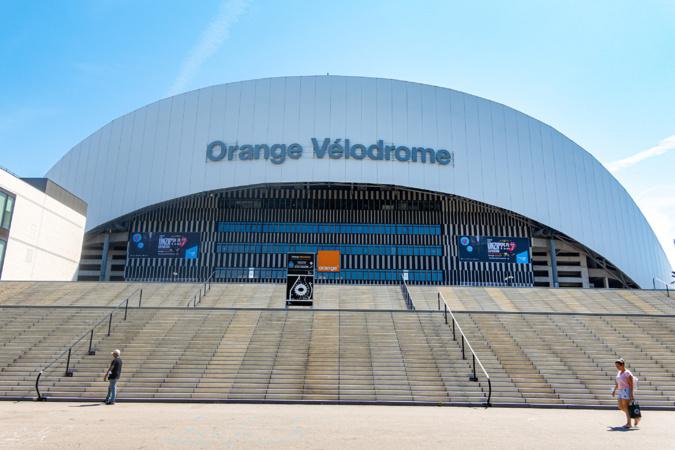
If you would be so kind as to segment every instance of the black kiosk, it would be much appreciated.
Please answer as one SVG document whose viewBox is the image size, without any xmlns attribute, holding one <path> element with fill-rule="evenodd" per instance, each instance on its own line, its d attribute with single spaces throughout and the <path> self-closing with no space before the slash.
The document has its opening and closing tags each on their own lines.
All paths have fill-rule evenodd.
<svg viewBox="0 0 675 450">
<path fill-rule="evenodd" d="M 312 253 L 289 253 L 287 256 L 287 275 L 286 298 L 286 306 L 293 305 L 313 306 L 313 288 L 315 261 L 315 255 Z"/>
</svg>

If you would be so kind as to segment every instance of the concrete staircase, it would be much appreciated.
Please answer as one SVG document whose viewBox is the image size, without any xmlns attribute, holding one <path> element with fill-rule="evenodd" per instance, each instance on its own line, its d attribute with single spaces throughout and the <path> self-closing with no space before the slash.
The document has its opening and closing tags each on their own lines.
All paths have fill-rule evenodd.
<svg viewBox="0 0 675 450">
<path fill-rule="evenodd" d="M 497 384 L 494 403 L 526 403 L 536 405 L 564 405 L 611 406 L 616 403 L 610 394 L 616 372 L 613 362 L 618 356 L 625 357 L 628 367 L 639 379 L 637 395 L 642 406 L 675 408 L 675 337 L 672 333 L 675 328 L 675 318 L 650 316 L 638 317 L 595 315 L 562 315 L 473 313 L 455 312 L 456 316 L 478 355 L 493 379 Z"/>
<path fill-rule="evenodd" d="M 452 311 L 494 311 L 517 312 L 557 312 L 580 313 L 633 314 L 639 313 L 648 314 L 675 314 L 675 298 L 668 298 L 664 291 L 606 289 L 583 289 L 515 288 L 412 286 L 410 290 L 418 309 L 437 309 L 437 293 L 441 292 Z"/>
<path fill-rule="evenodd" d="M 306 401 L 333 402 L 468 403 L 478 404 L 485 401 L 485 383 L 469 381 L 470 368 L 439 315 L 427 313 L 362 311 L 358 312 L 297 310 L 282 311 L 142 309 L 131 311 L 128 321 L 118 323 L 112 336 L 98 335 L 94 346 L 100 351 L 94 356 L 86 356 L 86 344 L 70 363 L 75 372 L 73 377 L 64 377 L 65 361 L 53 366 L 41 379 L 41 391 L 46 397 L 90 399 L 104 397 L 107 383 L 103 382 L 102 375 L 109 361 L 109 351 L 115 347 L 123 350 L 124 376 L 120 384 L 120 398 L 135 399 L 209 400 Z M 9 376 L 0 375 L 0 396 L 33 396 L 35 377 L 46 359 L 19 360 L 8 367 Z"/>
<path fill-rule="evenodd" d="M 316 284 L 314 288 L 314 308 L 325 309 L 354 309 L 391 310 L 406 309 L 405 303 L 402 298 L 401 291 L 398 286 L 379 286 L 375 289 L 371 286 L 348 286 Z M 284 307 L 285 285 L 281 284 L 252 284 L 244 283 L 220 284 L 216 283 L 211 285 L 211 290 L 198 306 L 203 307 L 236 308 L 275 308 Z"/>
<path fill-rule="evenodd" d="M 95 399 L 104 397 L 107 384 L 101 379 L 113 348 L 121 348 L 125 365 L 119 398 L 155 401 L 389 402 L 420 404 L 480 404 L 485 401 L 488 385 L 479 371 L 479 382 L 469 381 L 471 356 L 463 360 L 458 342 L 437 307 L 437 287 L 410 287 L 418 312 L 407 312 L 399 286 L 317 285 L 315 308 L 283 309 L 283 284 L 215 284 L 196 309 L 183 307 L 201 285 L 192 283 L 4 283 L 0 283 L 0 398 L 35 397 L 34 384 L 38 371 L 111 310 L 103 307 L 117 304 L 140 287 L 144 289 L 143 308 L 130 308 L 128 320 L 123 322 L 120 310 L 114 316 L 112 336 L 107 336 L 107 322 L 97 328 L 92 343 L 98 354 L 87 355 L 88 337 L 74 349 L 70 366 L 75 376 L 65 377 L 65 357 L 49 369 L 41 379 L 42 394 L 51 398 Z M 492 404 L 501 405 L 612 407 L 615 403 L 609 393 L 615 379 L 614 359 L 621 355 L 639 378 L 638 398 L 645 407 L 675 408 L 675 320 L 672 301 L 659 292 L 607 290 L 463 288 L 441 287 L 441 291 L 492 380 Z"/>
<path fill-rule="evenodd" d="M 9 395 L 6 387 L 25 379 L 28 373 L 34 373 L 60 353 L 73 342 L 76 337 L 81 334 L 85 326 L 92 323 L 102 315 L 100 311 L 90 309 L 86 310 L 77 309 L 7 308 L 0 307 L 0 396 Z"/>
<path fill-rule="evenodd" d="M 67 282 L 0 282 L 0 305 L 37 306 L 113 306 L 126 297 L 142 289 L 143 293 L 142 305 L 149 307 L 179 307 L 186 306 L 203 285 L 199 283 L 177 283 Z M 347 288 L 337 285 L 315 285 L 315 308 L 332 309 L 406 309 L 398 286 L 378 286 L 375 290 L 370 286 L 351 286 Z M 213 283 L 208 295 L 201 300 L 198 307 L 233 308 L 284 308 L 285 284 L 223 283 Z M 137 304 L 139 295 L 135 294 L 133 304 Z"/>
<path fill-rule="evenodd" d="M 141 289 L 143 290 L 143 305 L 173 307 L 185 306 L 201 287 L 201 283 L 133 283 L 111 282 L 12 282 L 2 281 L 0 285 L 0 305 L 31 306 L 112 306 Z M 135 305 L 139 301 L 136 293 L 134 297 Z"/>
<path fill-rule="evenodd" d="M 675 408 L 675 302 L 661 291 L 518 288 L 436 287 L 415 286 L 410 288 L 418 309 L 438 310 L 438 293 L 441 292 L 490 375 L 494 385 L 493 404 L 612 406 L 616 403 L 610 394 L 616 372 L 613 362 L 617 357 L 625 357 L 628 366 L 639 379 L 637 395 L 643 406 Z"/>
</svg>

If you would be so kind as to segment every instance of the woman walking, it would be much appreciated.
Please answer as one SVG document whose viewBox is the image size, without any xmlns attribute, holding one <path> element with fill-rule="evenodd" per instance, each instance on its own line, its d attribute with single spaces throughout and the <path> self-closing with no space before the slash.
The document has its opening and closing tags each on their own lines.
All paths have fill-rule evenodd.
<svg viewBox="0 0 675 450">
<path fill-rule="evenodd" d="M 618 401 L 618 408 L 624 412 L 626 416 L 626 423 L 623 427 L 627 429 L 631 429 L 631 420 L 629 406 L 634 399 L 634 378 L 632 373 L 625 368 L 625 362 L 623 358 L 620 358 L 615 361 L 615 365 L 618 371 L 615 382 L 615 386 L 612 392 L 612 397 L 616 396 Z M 635 418 L 635 427 L 639 424 L 639 418 Z"/>
</svg>

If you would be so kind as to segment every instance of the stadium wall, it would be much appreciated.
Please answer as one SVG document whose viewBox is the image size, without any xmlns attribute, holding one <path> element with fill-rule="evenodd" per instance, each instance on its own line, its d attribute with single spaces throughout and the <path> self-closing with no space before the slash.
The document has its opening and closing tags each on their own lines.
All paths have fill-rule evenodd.
<svg viewBox="0 0 675 450">
<path fill-rule="evenodd" d="M 107 228 L 118 219 L 168 201 L 201 193 L 246 186 L 298 183 L 344 183 L 390 186 L 447 194 L 490 205 L 544 225 L 603 258 L 641 287 L 651 287 L 653 277 L 668 279 L 671 267 L 649 224 L 626 191 L 599 162 L 579 146 L 549 126 L 501 104 L 448 89 L 394 80 L 333 76 L 266 78 L 214 86 L 164 99 L 114 120 L 75 146 L 46 175 L 88 202 L 90 208 L 87 229 L 92 232 Z"/>
</svg>

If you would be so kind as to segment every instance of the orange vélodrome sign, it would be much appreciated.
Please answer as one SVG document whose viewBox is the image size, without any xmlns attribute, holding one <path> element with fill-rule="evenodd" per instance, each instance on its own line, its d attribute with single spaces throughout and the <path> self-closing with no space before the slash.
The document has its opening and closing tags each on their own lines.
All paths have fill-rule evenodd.
<svg viewBox="0 0 675 450">
<path fill-rule="evenodd" d="M 340 272 L 340 250 L 320 250 L 317 254 L 317 272 Z"/>
</svg>

